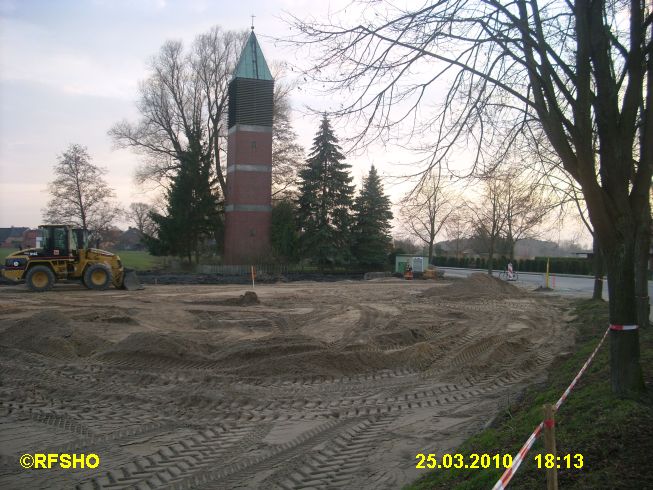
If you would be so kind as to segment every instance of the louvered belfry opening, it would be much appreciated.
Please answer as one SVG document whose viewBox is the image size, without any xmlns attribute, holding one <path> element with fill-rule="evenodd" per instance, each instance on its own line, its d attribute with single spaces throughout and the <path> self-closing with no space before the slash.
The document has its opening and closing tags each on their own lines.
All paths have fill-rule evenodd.
<svg viewBox="0 0 653 490">
<path fill-rule="evenodd" d="M 273 102 L 274 80 L 265 80 L 241 78 L 235 78 L 230 82 L 228 94 L 229 98 L 228 127 L 230 128 L 236 124 L 267 126 L 271 128 L 273 120 Z"/>
</svg>

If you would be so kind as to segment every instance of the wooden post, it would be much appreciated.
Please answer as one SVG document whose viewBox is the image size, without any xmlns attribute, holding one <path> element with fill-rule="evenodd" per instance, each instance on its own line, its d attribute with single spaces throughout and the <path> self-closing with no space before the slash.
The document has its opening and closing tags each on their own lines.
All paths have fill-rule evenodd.
<svg viewBox="0 0 653 490">
<path fill-rule="evenodd" d="M 546 273 L 546 277 L 545 286 L 548 290 L 549 286 L 549 258 L 547 258 Z"/>
<path fill-rule="evenodd" d="M 544 440 L 545 454 L 552 454 L 554 458 L 554 464 L 552 468 L 546 468 L 547 490 L 558 490 L 557 465 L 557 457 L 555 437 L 555 427 L 554 410 L 553 405 L 547 403 L 544 407 Z"/>
</svg>

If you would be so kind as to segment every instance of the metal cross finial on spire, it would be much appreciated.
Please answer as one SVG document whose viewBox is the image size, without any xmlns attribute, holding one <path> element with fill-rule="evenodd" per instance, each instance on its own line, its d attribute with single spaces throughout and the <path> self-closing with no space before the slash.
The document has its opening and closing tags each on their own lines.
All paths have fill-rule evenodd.
<svg viewBox="0 0 653 490">
<path fill-rule="evenodd" d="M 255 15 L 251 15 L 252 20 L 251 27 L 252 32 L 254 29 L 254 21 Z"/>
</svg>

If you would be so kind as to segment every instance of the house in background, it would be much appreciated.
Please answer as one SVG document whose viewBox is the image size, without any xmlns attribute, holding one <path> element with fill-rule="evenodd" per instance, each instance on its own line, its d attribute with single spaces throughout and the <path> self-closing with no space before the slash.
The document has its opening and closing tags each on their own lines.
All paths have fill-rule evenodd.
<svg viewBox="0 0 653 490">
<path fill-rule="evenodd" d="M 21 247 L 22 249 L 33 248 L 37 248 L 37 238 L 39 233 L 39 229 L 29 229 L 22 233 L 22 242 Z"/>
<path fill-rule="evenodd" d="M 137 228 L 129 227 L 129 229 L 123 232 L 120 236 L 116 247 L 120 250 L 145 250 L 145 245 L 143 242 L 143 236 Z"/>
<path fill-rule="evenodd" d="M 21 248 L 24 233 L 30 229 L 26 227 L 12 227 L 6 228 L 0 228 L 0 247 L 7 248 Z"/>
</svg>

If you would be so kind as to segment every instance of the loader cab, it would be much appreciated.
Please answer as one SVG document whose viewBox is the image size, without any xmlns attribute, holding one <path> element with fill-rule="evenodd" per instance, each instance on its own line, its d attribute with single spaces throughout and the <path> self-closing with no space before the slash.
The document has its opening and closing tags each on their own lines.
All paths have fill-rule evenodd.
<svg viewBox="0 0 653 490">
<path fill-rule="evenodd" d="M 58 257 L 68 257 L 72 255 L 73 250 L 76 250 L 76 241 L 72 238 L 74 234 L 69 226 L 63 225 L 48 225 L 39 227 L 41 250 L 43 256 L 55 258 Z"/>
<path fill-rule="evenodd" d="M 89 248 L 88 247 L 88 240 L 89 242 L 88 234 L 88 230 L 79 228 L 73 228 L 72 231 L 72 238 L 75 251 Z"/>
</svg>

